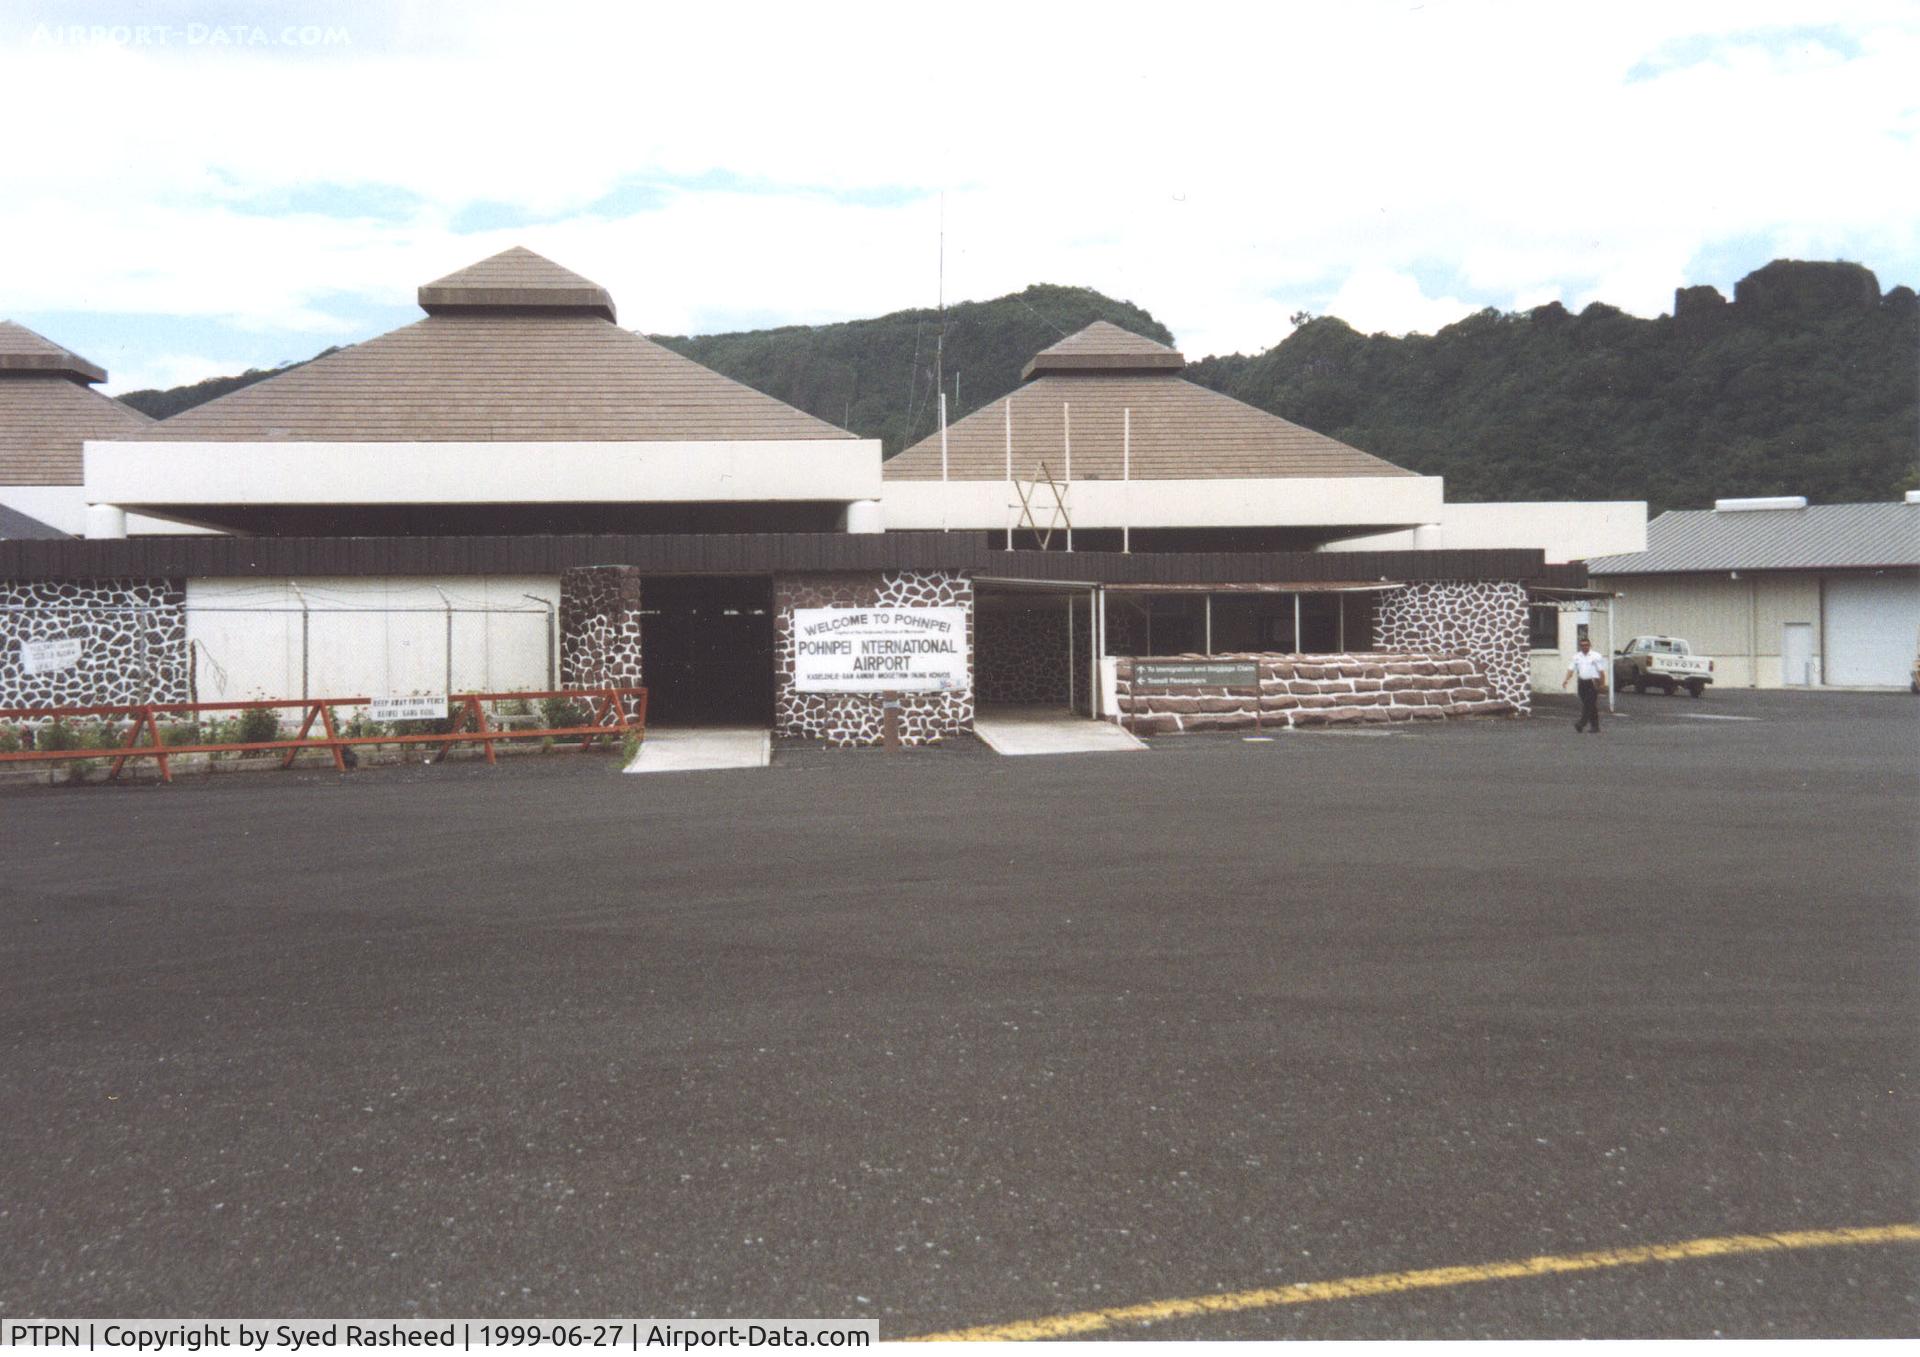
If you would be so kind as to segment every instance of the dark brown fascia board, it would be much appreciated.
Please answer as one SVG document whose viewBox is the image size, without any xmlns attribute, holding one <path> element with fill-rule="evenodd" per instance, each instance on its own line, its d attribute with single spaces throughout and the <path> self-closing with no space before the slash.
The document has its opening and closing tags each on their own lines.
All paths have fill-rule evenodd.
<svg viewBox="0 0 1920 1357">
<path fill-rule="evenodd" d="M 468 310 L 527 310 L 545 312 L 586 310 L 617 324 L 616 310 L 609 293 L 598 287 L 489 287 L 424 285 L 418 289 L 418 304 L 430 314 L 443 314 Z"/>
<path fill-rule="evenodd" d="M 0 580 L 64 580 L 111 577 L 213 578 L 307 576 L 551 574 L 582 565 L 629 564 L 652 573 L 685 575 L 839 573 L 896 570 L 937 570 L 1022 578 L 1147 583 L 1500 580 L 1577 587 L 1588 582 L 1580 565 L 1547 565 L 1537 548 L 1366 552 L 1235 552 L 1143 553 L 1001 550 L 985 532 L 861 534 L 823 533 L 337 538 L 162 536 L 66 541 L 0 540 Z"/>
<path fill-rule="evenodd" d="M 22 353 L 18 354 L 0 354 L 0 376 L 16 374 L 27 375 L 61 375 L 80 382 L 91 384 L 105 381 L 108 375 L 104 369 L 76 355 L 48 353 Z"/>
<path fill-rule="evenodd" d="M 1084 354 L 1036 355 L 1022 369 L 1021 381 L 1026 381 L 1037 375 L 1079 372 L 1175 372 L 1185 367 L 1184 357 L 1177 351 L 1162 354 L 1150 353 L 1122 354 Z"/>
</svg>

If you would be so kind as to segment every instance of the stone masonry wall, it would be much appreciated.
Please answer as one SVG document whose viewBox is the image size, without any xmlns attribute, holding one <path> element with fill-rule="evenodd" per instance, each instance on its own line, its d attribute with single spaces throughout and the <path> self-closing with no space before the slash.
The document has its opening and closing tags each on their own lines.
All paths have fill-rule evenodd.
<svg viewBox="0 0 1920 1357">
<path fill-rule="evenodd" d="M 629 566 L 604 566 L 568 569 L 560 576 L 560 674 L 562 687 L 600 686 L 635 687 L 644 685 L 641 636 L 642 587 L 639 569 Z"/>
<path fill-rule="evenodd" d="M 1493 693 L 1486 670 L 1471 658 L 1446 653 L 1368 653 L 1352 654 L 1227 654 L 1154 657 L 1194 662 L 1240 661 L 1258 664 L 1259 684 L 1244 686 L 1208 686 L 1136 692 L 1132 681 L 1136 659 L 1123 657 L 1117 664 L 1117 691 L 1122 725 L 1139 735 L 1213 729 L 1281 728 L 1422 721 L 1477 715 L 1511 715 L 1516 704 Z"/>
<path fill-rule="evenodd" d="M 945 572 L 898 571 L 873 574 L 831 573 L 775 576 L 773 580 L 775 668 L 775 727 L 778 734 L 819 739 L 831 746 L 877 745 L 883 741 L 882 697 L 878 694 L 800 693 L 794 686 L 793 612 L 796 608 L 905 606 L 958 606 L 968 609 L 968 667 L 971 674 L 974 659 L 972 627 L 973 586 L 969 578 Z M 969 688 L 949 691 L 902 694 L 902 743 L 922 746 L 972 729 L 975 696 Z"/>
<path fill-rule="evenodd" d="M 156 578 L 109 578 L 77 581 L 0 581 L 0 706 L 106 705 L 120 703 L 179 702 L 189 701 L 188 654 L 184 580 Z M 22 652 L 23 642 L 74 639 L 83 642 L 79 661 L 69 669 L 27 674 Z"/>
<path fill-rule="evenodd" d="M 1513 582 L 1485 581 L 1446 581 L 1410 584 L 1381 594 L 1375 617 L 1375 645 L 1382 650 L 1464 655 L 1470 658 L 1493 695 L 1508 702 L 1521 714 L 1530 709 L 1531 677 L 1527 595 L 1523 586 Z"/>
<path fill-rule="evenodd" d="M 614 566 L 572 568 L 561 573 L 559 615 L 560 637 L 559 669 L 561 687 L 644 687 L 642 647 L 642 582 L 638 567 Z"/>
</svg>

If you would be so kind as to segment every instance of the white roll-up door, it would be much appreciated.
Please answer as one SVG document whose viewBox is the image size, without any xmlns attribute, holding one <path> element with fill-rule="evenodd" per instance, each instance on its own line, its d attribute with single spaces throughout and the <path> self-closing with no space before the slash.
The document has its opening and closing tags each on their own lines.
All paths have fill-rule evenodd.
<svg viewBox="0 0 1920 1357">
<path fill-rule="evenodd" d="M 1825 586 L 1826 645 L 1824 682 L 1839 686 L 1866 685 L 1907 686 L 1920 637 L 1920 579 L 1892 577 L 1829 577 Z"/>
</svg>

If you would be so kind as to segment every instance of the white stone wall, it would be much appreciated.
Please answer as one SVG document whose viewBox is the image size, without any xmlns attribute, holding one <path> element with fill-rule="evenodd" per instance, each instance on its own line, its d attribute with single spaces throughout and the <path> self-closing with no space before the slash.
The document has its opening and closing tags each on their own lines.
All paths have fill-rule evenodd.
<svg viewBox="0 0 1920 1357">
<path fill-rule="evenodd" d="M 1381 594 L 1375 617 L 1375 646 L 1382 651 L 1422 652 L 1463 656 L 1473 661 L 1475 669 L 1485 675 L 1493 695 L 1523 713 L 1530 709 L 1531 675 L 1527 594 L 1519 583 L 1492 581 L 1442 581 L 1410 584 Z"/>
<path fill-rule="evenodd" d="M 0 581 L 0 707 L 88 706 L 182 700 L 186 695 L 182 582 L 168 579 L 111 578 L 74 581 Z M 23 648 L 33 642 L 77 641 L 80 651 L 72 666 L 29 673 Z"/>
<path fill-rule="evenodd" d="M 773 582 L 775 623 L 775 723 L 778 734 L 818 739 L 832 746 L 874 745 L 883 741 L 882 697 L 876 693 L 801 693 L 794 685 L 793 613 L 796 608 L 893 606 L 962 607 L 968 611 L 968 673 L 974 665 L 972 616 L 974 600 L 973 582 L 964 576 L 942 571 L 892 571 L 877 574 L 839 573 L 776 575 Z M 974 697 L 972 687 L 946 692 L 921 692 L 902 694 L 902 742 L 908 745 L 930 744 L 973 729 Z"/>
</svg>

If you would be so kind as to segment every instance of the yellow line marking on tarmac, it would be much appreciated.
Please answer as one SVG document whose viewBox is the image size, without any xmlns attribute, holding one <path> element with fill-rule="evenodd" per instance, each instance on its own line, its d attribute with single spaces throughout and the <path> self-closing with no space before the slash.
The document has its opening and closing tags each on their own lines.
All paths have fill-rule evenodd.
<svg viewBox="0 0 1920 1357">
<path fill-rule="evenodd" d="M 1387 1273 L 1145 1303 L 923 1335 L 906 1341 L 1026 1341 L 1086 1334 L 1129 1323 L 1152 1322 L 1511 1279 L 1600 1270 L 1658 1262 L 1727 1257 L 1755 1253 L 1920 1241 L 1920 1223 L 1886 1226 L 1700 1238 L 1671 1243 L 1462 1266 Z"/>
</svg>

